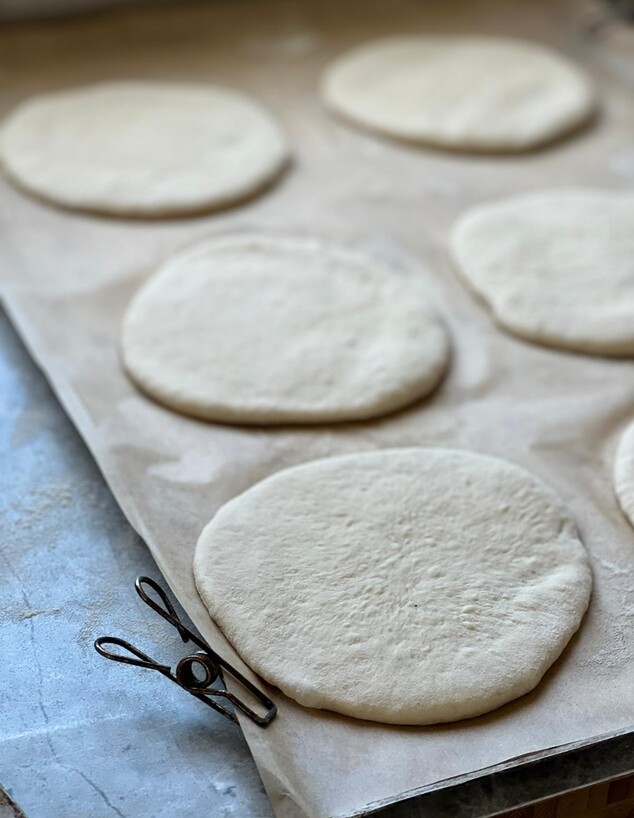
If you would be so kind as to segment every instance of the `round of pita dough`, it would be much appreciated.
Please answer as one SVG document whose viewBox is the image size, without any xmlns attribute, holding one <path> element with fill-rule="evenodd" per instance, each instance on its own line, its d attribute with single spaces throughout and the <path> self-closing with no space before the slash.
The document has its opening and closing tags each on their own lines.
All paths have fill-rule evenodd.
<svg viewBox="0 0 634 818">
<path fill-rule="evenodd" d="M 508 330 L 529 340 L 550 346 L 602 355 L 629 356 L 634 355 L 634 195 L 600 190 L 560 190 L 514 197 L 474 208 L 460 219 L 453 232 L 451 243 L 453 255 L 466 281 L 490 306 L 497 321 Z"/>
<path fill-rule="evenodd" d="M 169 216 L 223 207 L 255 194 L 278 175 L 289 158 L 288 142 L 273 119 L 256 102 L 231 90 L 214 86 L 129 81 L 101 84 L 38 96 L 19 105 L 5 121 L 0 132 L 0 159 L 8 176 L 25 189 L 52 202 L 75 209 L 129 216 Z"/>
<path fill-rule="evenodd" d="M 521 40 L 471 36 L 399 36 L 369 42 L 344 55 L 329 66 L 323 79 L 322 96 L 332 110 L 361 125 L 393 137 L 459 150 L 490 151 L 519 151 L 534 148 L 573 129 L 589 117 L 595 106 L 594 94 L 588 80 L 580 70 L 559 55 L 537 44 Z"/>
<path fill-rule="evenodd" d="M 626 430 L 620 441 L 616 456 L 614 470 L 614 484 L 619 503 L 624 513 L 632 525 L 634 525 L 634 422 Z"/>
<path fill-rule="evenodd" d="M 207 420 L 261 424 L 341 421 L 372 417 L 400 408 L 433 391 L 445 371 L 449 361 L 449 344 L 444 325 L 432 309 L 418 280 L 382 267 L 367 258 L 313 241 L 245 235 L 205 241 L 173 259 L 142 287 L 129 308 L 123 326 L 122 349 L 126 370 L 141 389 L 168 407 Z"/>
<path fill-rule="evenodd" d="M 570 518 L 553 492 L 524 470 L 505 461 L 464 451 L 441 449 L 402 449 L 350 455 L 312 462 L 274 474 L 221 508 L 199 538 L 194 561 L 195 582 L 208 610 L 245 662 L 265 679 L 305 706 L 332 710 L 349 716 L 396 724 L 427 724 L 457 720 L 489 711 L 533 689 L 576 631 L 589 602 L 592 581 L 587 556 Z"/>
</svg>

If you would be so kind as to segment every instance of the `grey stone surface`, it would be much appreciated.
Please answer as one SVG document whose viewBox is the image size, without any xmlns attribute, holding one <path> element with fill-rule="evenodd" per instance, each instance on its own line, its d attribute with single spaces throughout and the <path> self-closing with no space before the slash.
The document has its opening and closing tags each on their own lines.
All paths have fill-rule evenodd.
<svg viewBox="0 0 634 818">
<path fill-rule="evenodd" d="M 0 782 L 30 818 L 129 818 L 203 814 L 215 818 L 271 818 L 272 810 L 239 729 L 155 672 L 108 662 L 96 653 L 92 644 L 97 635 L 123 635 L 155 657 L 174 663 L 184 654 L 176 632 L 138 599 L 132 585 L 137 574 L 160 576 L 150 554 L 119 511 L 92 458 L 4 316 L 0 312 L 0 515 L 3 521 L 0 548 L 0 637 L 2 664 L 0 687 Z"/>
</svg>

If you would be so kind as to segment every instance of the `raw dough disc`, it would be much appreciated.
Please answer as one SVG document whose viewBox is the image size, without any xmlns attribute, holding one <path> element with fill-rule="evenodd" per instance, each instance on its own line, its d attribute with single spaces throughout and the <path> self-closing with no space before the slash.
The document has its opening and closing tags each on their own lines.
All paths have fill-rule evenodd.
<svg viewBox="0 0 634 818">
<path fill-rule="evenodd" d="M 418 280 L 381 268 L 367 258 L 311 241 L 244 235 L 206 241 L 172 260 L 143 287 L 130 306 L 123 327 L 123 357 L 128 373 L 143 390 L 166 406 L 204 419 L 245 423 L 282 423 L 321 422 L 369 418 L 399 408 L 434 390 L 447 367 L 449 356 L 448 340 L 444 326 L 433 311 Z"/>
<path fill-rule="evenodd" d="M 399 36 L 369 42 L 342 56 L 327 69 L 322 83 L 322 94 L 326 104 L 336 112 L 362 125 L 394 137 L 460 150 L 493 151 L 515 151 L 533 148 L 571 130 L 588 118 L 595 106 L 594 93 L 584 74 L 561 56 L 537 44 L 520 40 L 483 37 Z"/>
<path fill-rule="evenodd" d="M 0 132 L 0 159 L 9 177 L 30 192 L 67 207 L 112 214 L 138 216 L 168 216 L 226 206 L 254 194 L 278 175 L 290 156 L 286 139 L 276 124 L 260 106 L 243 95 L 224 88 L 200 85 L 127 81 L 102 84 L 38 96 L 21 104 L 9 115 Z"/>
<path fill-rule="evenodd" d="M 474 208 L 460 219 L 452 235 L 451 245 L 454 257 L 467 282 L 489 304 L 499 324 L 518 335 L 545 345 L 591 353 L 622 356 L 634 355 L 634 198 L 632 194 L 594 190 L 561 190 L 519 196 Z"/>
<path fill-rule="evenodd" d="M 305 706 L 328 709 L 355 717 L 397 724 L 426 724 L 457 720 L 489 711 L 533 689 L 577 629 L 589 602 L 591 575 L 586 553 L 564 508 L 552 491 L 524 470 L 506 461 L 454 449 L 401 449 L 351 455 L 312 462 L 273 475 L 224 506 L 201 534 L 193 563 L 197 588 L 212 616 L 246 662 L 265 679 Z"/>
<path fill-rule="evenodd" d="M 634 422 L 626 430 L 620 441 L 615 460 L 614 477 L 615 489 L 619 503 L 624 513 L 632 525 L 634 525 Z"/>
</svg>

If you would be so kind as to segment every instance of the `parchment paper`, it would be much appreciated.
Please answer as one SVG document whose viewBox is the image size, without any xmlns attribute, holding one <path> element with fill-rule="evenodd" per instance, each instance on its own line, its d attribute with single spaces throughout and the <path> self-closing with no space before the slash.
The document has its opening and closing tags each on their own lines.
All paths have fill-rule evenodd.
<svg viewBox="0 0 634 818">
<path fill-rule="evenodd" d="M 615 61 L 605 47 L 584 41 L 578 29 L 579 8 L 552 2 L 422 3 L 405 0 L 359 0 L 302 4 L 263 1 L 126 12 L 46 27 L 10 28 L 0 32 L 0 103 L 3 111 L 30 92 L 116 77 L 190 79 L 225 83 L 260 97 L 282 120 L 295 146 L 295 166 L 267 196 L 224 214 L 171 222 L 128 222 L 66 213 L 35 201 L 4 184 L 0 189 L 2 244 L 0 259 L 5 302 L 20 332 L 90 447 L 128 519 L 148 543 L 166 579 L 206 639 L 231 661 L 240 662 L 208 617 L 196 593 L 190 568 L 198 534 L 221 504 L 275 470 L 320 456 L 387 446 L 452 445 L 506 457 L 542 477 L 566 500 L 592 556 L 596 588 L 583 628 L 535 692 L 485 717 L 442 727 L 397 729 L 301 708 L 273 690 L 280 714 L 268 730 L 242 725 L 278 817 L 340 816 L 537 752 L 627 730 L 634 725 L 633 588 L 634 532 L 617 508 L 611 481 L 613 456 L 620 432 L 634 415 L 634 363 L 558 352 L 515 340 L 495 327 L 484 308 L 464 288 L 447 261 L 446 244 L 449 226 L 467 205 L 506 194 L 549 186 L 594 185 L 621 188 L 634 185 L 634 115 L 623 54 Z M 116 342 L 123 309 L 140 283 L 169 253 L 202 236 L 245 229 L 310 234 L 359 248 L 391 264 L 400 276 L 422 276 L 453 332 L 453 364 L 447 380 L 434 396 L 410 409 L 373 422 L 301 428 L 242 428 L 197 422 L 167 411 L 138 394 L 121 372 Z M 528 157 L 468 157 L 390 144 L 336 122 L 324 112 L 315 92 L 321 67 L 333 56 L 368 37 L 405 31 L 487 32 L 520 35 L 551 44 L 586 65 L 602 91 L 603 110 L 598 122 L 575 138 Z"/>
</svg>

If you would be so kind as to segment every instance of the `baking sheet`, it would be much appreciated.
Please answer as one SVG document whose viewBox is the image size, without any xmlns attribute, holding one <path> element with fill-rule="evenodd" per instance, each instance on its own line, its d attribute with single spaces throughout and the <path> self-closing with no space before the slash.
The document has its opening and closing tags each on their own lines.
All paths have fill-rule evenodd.
<svg viewBox="0 0 634 818">
<path fill-rule="evenodd" d="M 0 32 L 0 106 L 3 112 L 29 92 L 118 77 L 211 81 L 228 84 L 258 96 L 283 122 L 295 147 L 295 165 L 269 194 L 243 207 L 217 215 L 166 222 L 130 222 L 72 214 L 38 203 L 3 183 L 0 187 L 1 273 L 4 302 L 17 327 L 91 449 L 126 515 L 148 544 L 168 582 L 204 636 L 223 656 L 243 667 L 207 615 L 195 591 L 190 568 L 199 531 L 224 502 L 276 470 L 316 457 L 381 447 L 421 445 L 458 446 L 508 458 L 545 479 L 567 502 L 592 557 L 595 585 L 591 607 L 580 632 L 535 692 L 487 716 L 447 726 L 416 728 L 383 726 L 301 708 L 272 689 L 280 714 L 267 730 L 241 722 L 277 815 L 282 818 L 342 816 L 502 764 L 634 728 L 634 531 L 619 512 L 611 484 L 613 454 L 621 431 L 634 414 L 634 362 L 602 359 L 548 350 L 516 340 L 494 327 L 484 307 L 463 288 L 446 257 L 449 226 L 468 204 L 547 186 L 599 185 L 616 188 L 634 187 L 634 109 L 623 61 L 615 67 L 604 48 L 582 36 L 578 24 L 582 7 L 554 2 L 421 3 L 405 0 L 293 3 L 265 0 L 126 12 L 46 27 L 10 28 Z M 201 237 L 243 230 L 310 235 L 359 248 L 393 267 L 396 275 L 422 277 L 453 332 L 453 364 L 447 380 L 433 397 L 407 410 L 372 422 L 293 428 L 246 428 L 209 424 L 181 417 L 143 398 L 124 377 L 118 362 L 117 339 L 123 309 L 142 281 L 170 253 Z M 453 155 L 392 144 L 339 124 L 324 112 L 315 93 L 320 70 L 331 57 L 368 37 L 407 31 L 487 32 L 529 37 L 556 46 L 587 66 L 601 90 L 603 110 L 596 124 L 573 139 L 530 156 L 490 158 Z"/>
</svg>

